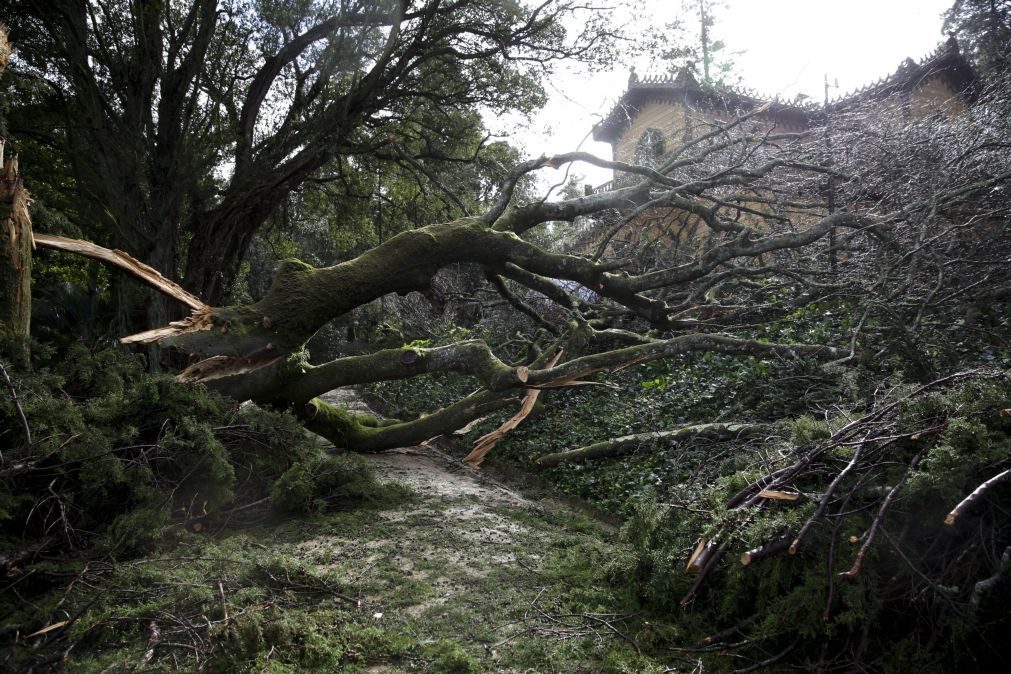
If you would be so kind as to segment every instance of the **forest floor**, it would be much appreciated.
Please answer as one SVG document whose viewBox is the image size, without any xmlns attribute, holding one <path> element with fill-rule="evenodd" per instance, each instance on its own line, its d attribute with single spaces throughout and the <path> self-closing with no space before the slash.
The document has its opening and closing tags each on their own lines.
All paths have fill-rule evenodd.
<svg viewBox="0 0 1011 674">
<path fill-rule="evenodd" d="M 195 670 L 276 672 L 299 671 L 398 672 L 662 672 L 654 660 L 639 653 L 651 627 L 637 611 L 634 601 L 610 575 L 628 555 L 610 527 L 540 491 L 526 494 L 466 465 L 433 446 L 418 446 L 365 457 L 379 481 L 380 496 L 354 508 L 186 536 L 170 554 L 120 565 L 100 582 L 111 591 L 76 619 L 89 625 L 88 644 L 68 659 L 75 671 Z M 129 587 L 162 588 L 155 597 Z"/>
</svg>

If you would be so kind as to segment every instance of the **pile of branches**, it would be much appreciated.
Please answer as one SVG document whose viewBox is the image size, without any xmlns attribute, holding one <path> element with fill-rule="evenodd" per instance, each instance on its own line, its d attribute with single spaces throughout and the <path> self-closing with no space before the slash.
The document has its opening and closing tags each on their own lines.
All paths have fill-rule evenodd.
<svg viewBox="0 0 1011 674">
<path fill-rule="evenodd" d="M 141 360 L 109 349 L 92 352 L 79 344 L 50 362 L 43 356 L 48 350 L 36 344 L 34 371 L 0 363 L 0 564 L 0 622 L 9 626 L 14 615 L 21 630 L 44 618 L 35 614 L 35 599 L 58 587 L 81 567 L 99 560 L 121 560 L 174 544 L 192 534 L 257 523 L 277 512 L 307 512 L 370 497 L 379 487 L 363 462 L 330 454 L 289 415 L 238 405 L 199 386 L 185 385 L 168 376 L 147 374 Z M 0 628 L 0 640 L 10 635 Z"/>
<path fill-rule="evenodd" d="M 961 372 L 920 386 L 881 389 L 873 406 L 858 413 L 827 415 L 821 438 L 767 454 L 776 458 L 738 473 L 679 502 L 645 508 L 629 526 L 628 533 L 640 551 L 639 572 L 645 594 L 665 603 L 680 594 L 680 604 L 706 616 L 705 626 L 724 625 L 698 647 L 704 652 L 735 651 L 765 667 L 783 659 L 835 666 L 879 668 L 889 662 L 941 662 L 948 668 L 983 670 L 1007 657 L 1003 636 L 1010 625 L 1004 602 L 1011 565 L 1011 416 L 1011 374 L 996 369 Z M 687 567 L 672 580 L 670 566 L 680 558 Z"/>
</svg>

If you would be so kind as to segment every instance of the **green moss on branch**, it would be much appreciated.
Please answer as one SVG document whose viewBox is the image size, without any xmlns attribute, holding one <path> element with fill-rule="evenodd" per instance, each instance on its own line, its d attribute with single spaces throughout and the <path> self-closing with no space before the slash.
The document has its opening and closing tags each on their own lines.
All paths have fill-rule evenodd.
<svg viewBox="0 0 1011 674">
<path fill-rule="evenodd" d="M 514 404 L 515 394 L 480 391 L 435 413 L 411 421 L 373 424 L 374 417 L 349 413 L 318 398 L 312 400 L 300 411 L 300 418 L 307 428 L 329 440 L 338 448 L 358 452 L 376 452 L 399 447 L 412 446 L 437 436 L 452 432 L 479 417 Z"/>
</svg>

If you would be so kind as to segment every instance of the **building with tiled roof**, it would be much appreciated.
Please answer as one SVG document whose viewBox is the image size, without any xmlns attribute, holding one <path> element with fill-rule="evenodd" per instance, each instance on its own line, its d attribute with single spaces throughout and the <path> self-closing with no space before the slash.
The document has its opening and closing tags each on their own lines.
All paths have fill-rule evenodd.
<svg viewBox="0 0 1011 674">
<path fill-rule="evenodd" d="M 695 125 L 751 112 L 763 106 L 767 107 L 756 119 L 765 126 L 782 131 L 801 131 L 824 122 L 827 114 L 846 111 L 868 103 L 897 107 L 907 114 L 921 115 L 940 110 L 953 115 L 973 101 L 977 86 L 973 70 L 962 55 L 954 38 L 949 38 L 934 52 L 918 62 L 908 59 L 892 74 L 858 90 L 841 96 L 825 105 L 808 102 L 771 100 L 745 89 L 704 86 L 685 69 L 673 76 L 649 76 L 640 78 L 633 72 L 629 77 L 627 90 L 605 118 L 593 127 L 593 139 L 611 144 L 615 160 L 632 163 L 648 162 L 650 154 L 664 154 L 664 150 L 690 138 Z"/>
<path fill-rule="evenodd" d="M 664 158 L 703 133 L 713 130 L 713 122 L 726 122 L 749 114 L 746 132 L 800 133 L 824 126 L 828 122 L 860 126 L 872 118 L 877 125 L 935 114 L 958 115 L 974 102 L 978 86 L 973 70 L 961 53 L 954 38 L 950 38 L 921 61 L 905 60 L 894 73 L 862 88 L 823 103 L 763 98 L 752 90 L 701 85 L 687 70 L 671 76 L 629 76 L 627 89 L 607 116 L 593 127 L 593 139 L 611 144 L 614 161 L 653 167 L 662 166 Z M 696 216 L 672 207 L 638 210 L 629 221 L 624 214 L 613 214 L 584 224 L 574 247 L 589 252 L 601 244 L 611 251 L 648 241 L 667 241 L 671 248 L 706 246 L 715 234 Z M 633 175 L 619 175 L 615 180 L 587 191 L 601 192 L 638 179 Z M 827 141 L 824 133 L 812 135 L 810 141 L 821 144 Z M 766 211 L 767 206 L 755 206 L 755 211 Z M 623 221 L 611 234 L 604 234 Z M 804 217 L 818 216 L 814 210 Z"/>
</svg>

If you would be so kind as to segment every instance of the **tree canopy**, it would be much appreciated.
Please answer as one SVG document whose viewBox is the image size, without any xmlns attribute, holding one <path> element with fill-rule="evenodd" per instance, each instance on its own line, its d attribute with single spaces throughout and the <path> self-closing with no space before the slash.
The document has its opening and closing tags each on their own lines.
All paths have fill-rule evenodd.
<svg viewBox="0 0 1011 674">
<path fill-rule="evenodd" d="M 613 35 L 591 14 L 583 30 L 570 36 L 559 21 L 577 10 L 578 3 L 552 1 L 529 7 L 517 2 L 222 2 L 210 0 L 195 2 L 16 2 L 10 9 L 12 38 L 20 47 L 9 133 L 34 149 L 36 192 L 92 238 L 129 252 L 213 303 L 227 297 L 255 232 L 297 192 L 322 179 L 348 197 L 374 189 L 355 174 L 394 167 L 440 191 L 442 167 L 474 161 L 486 142 L 477 113 L 535 109 L 541 99 L 540 75 L 559 59 L 588 57 L 609 45 Z M 145 318 L 126 323 L 160 323 L 171 317 L 163 303 L 155 300 Z"/>
</svg>

